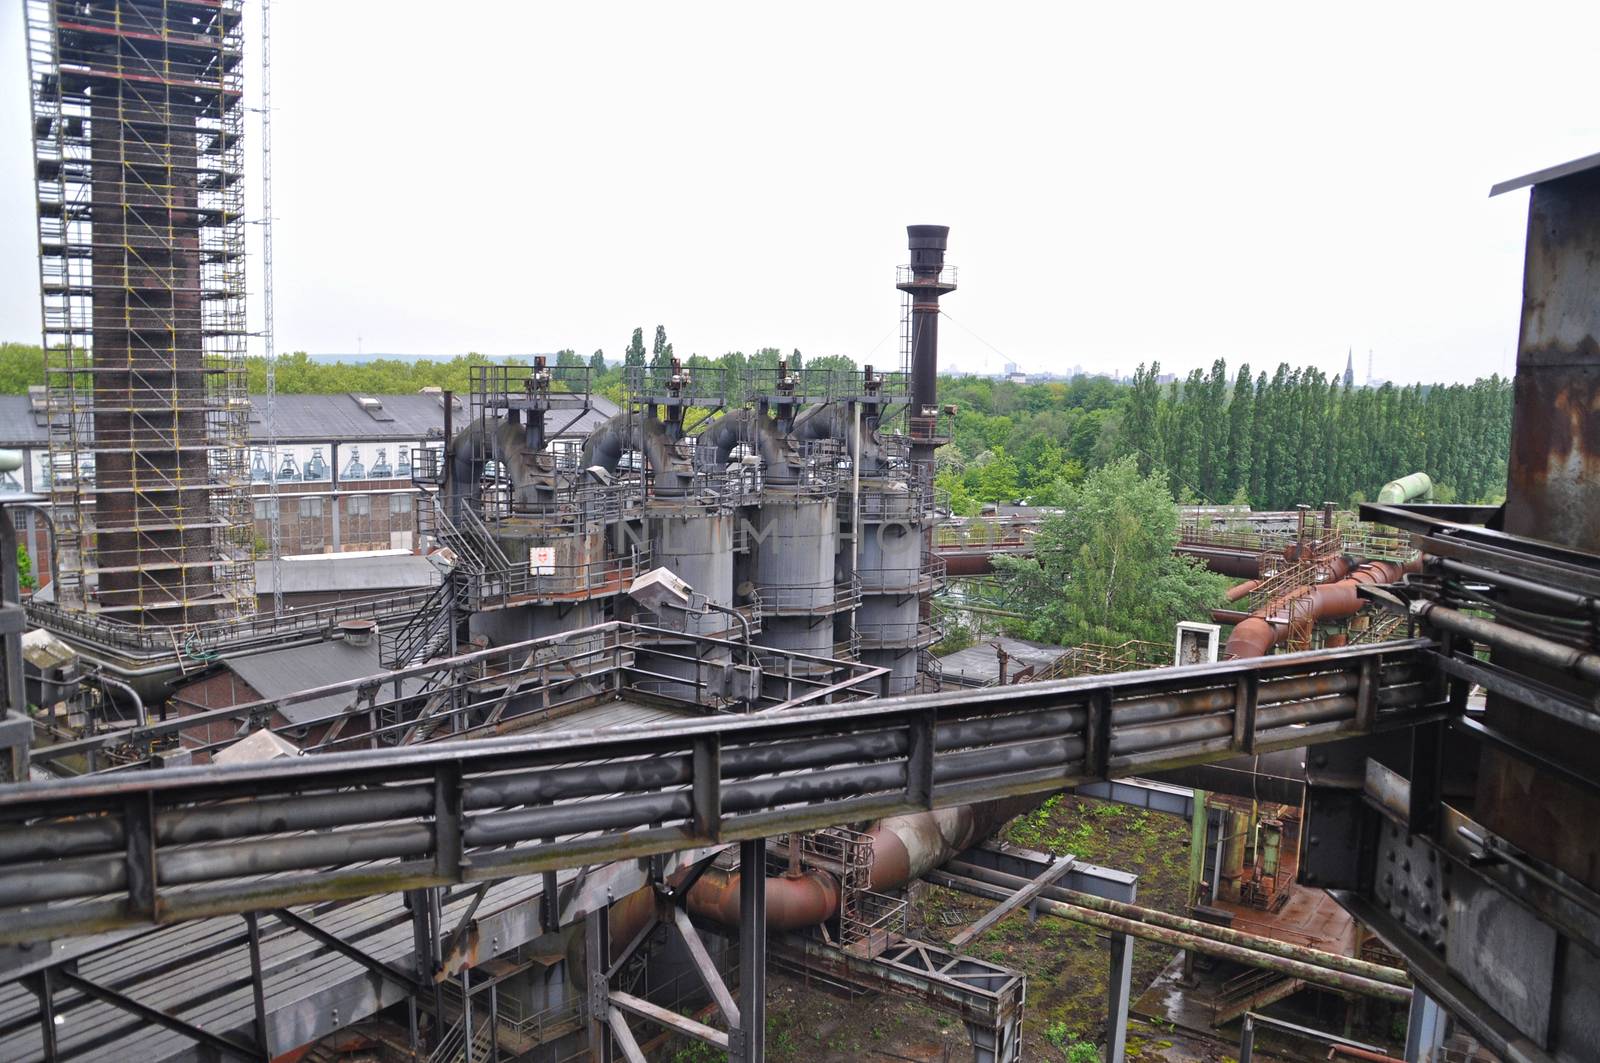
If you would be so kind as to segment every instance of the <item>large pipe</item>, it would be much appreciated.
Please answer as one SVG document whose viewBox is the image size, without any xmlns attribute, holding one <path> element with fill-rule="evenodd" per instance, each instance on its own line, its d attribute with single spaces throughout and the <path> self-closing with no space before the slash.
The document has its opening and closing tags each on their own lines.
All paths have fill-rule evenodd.
<svg viewBox="0 0 1600 1063">
<path fill-rule="evenodd" d="M 625 410 L 611 418 L 588 436 L 581 451 L 580 462 L 584 468 L 599 467 L 614 474 L 625 452 L 631 449 L 642 454 L 654 476 L 655 493 L 664 496 L 680 496 L 688 493 L 693 475 L 692 465 L 679 455 L 663 424 L 654 416 L 637 417 Z"/>
<path fill-rule="evenodd" d="M 1105 898 L 1059 886 L 1050 886 L 1042 890 L 1042 896 L 1099 912 L 1131 919 L 1217 941 L 1304 962 L 1403 987 L 1411 985 L 1406 972 L 1401 969 L 1192 919 L 1135 904 Z M 965 862 L 955 862 L 947 869 L 951 874 L 1013 889 L 1021 889 L 1029 884 L 1029 879 Z"/>
<path fill-rule="evenodd" d="M 791 442 L 780 433 L 774 420 L 755 411 L 742 409 L 727 412 L 717 418 L 700 433 L 697 439 L 699 446 L 712 450 L 711 463 L 719 469 L 729 464 L 733 451 L 741 444 L 753 447 L 761 458 L 763 481 L 776 484 L 793 483 L 800 478 L 801 461 Z"/>
<path fill-rule="evenodd" d="M 1362 562 L 1346 577 L 1323 583 L 1302 586 L 1267 604 L 1236 625 L 1225 646 L 1224 659 L 1266 656 L 1276 644 L 1288 639 L 1290 624 L 1272 623 L 1271 617 L 1284 613 L 1303 616 L 1318 622 L 1350 617 L 1364 605 L 1357 592 L 1360 586 L 1397 582 L 1407 572 L 1420 571 L 1420 560 L 1416 559 L 1403 565 L 1385 561 Z"/>
<path fill-rule="evenodd" d="M 1432 480 L 1426 473 L 1418 472 L 1390 481 L 1381 488 L 1376 500 L 1378 504 L 1399 504 L 1419 499 L 1425 499 L 1431 495 L 1433 488 Z"/>
<path fill-rule="evenodd" d="M 1411 998 L 1410 988 L 1312 963 L 1161 926 L 1139 919 L 1128 918 L 1049 898 L 1038 898 L 1033 903 L 1039 911 L 1115 933 L 1151 940 L 1189 951 L 1216 956 L 1246 965 L 1270 970 L 1324 986 L 1403 1003 Z M 1011 887 L 994 885 L 976 879 L 940 872 L 931 877 L 936 883 L 998 900 L 1006 899 L 1013 893 Z"/>
<path fill-rule="evenodd" d="M 1009 819 L 1037 805 L 1042 797 L 1032 796 L 895 816 L 879 821 L 868 833 L 874 856 L 870 888 L 879 893 L 897 889 L 933 870 L 991 834 Z M 788 931 L 825 922 L 838 914 L 841 895 L 838 881 L 825 872 L 813 871 L 797 875 L 787 874 L 766 879 L 768 928 Z M 740 872 L 711 868 L 692 886 L 685 899 L 689 911 L 696 916 L 732 926 L 738 925 Z"/>
</svg>

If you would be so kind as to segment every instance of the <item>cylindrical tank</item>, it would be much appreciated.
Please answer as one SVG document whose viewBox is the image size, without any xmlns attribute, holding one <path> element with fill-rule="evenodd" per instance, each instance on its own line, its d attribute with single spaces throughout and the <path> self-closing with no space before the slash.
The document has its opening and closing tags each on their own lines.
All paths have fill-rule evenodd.
<svg viewBox="0 0 1600 1063">
<path fill-rule="evenodd" d="M 751 578 L 762 608 L 762 630 L 753 640 L 759 645 L 821 657 L 831 657 L 833 642 L 832 614 L 839 608 L 835 572 L 838 537 L 836 499 L 830 494 L 800 493 L 769 486 L 757 511 L 757 525 L 751 532 L 756 543 Z M 792 662 L 795 674 L 813 676 L 828 672 L 827 666 Z"/>
<path fill-rule="evenodd" d="M 930 641 L 921 622 L 920 599 L 927 574 L 923 562 L 926 523 L 916 491 L 897 481 L 875 481 L 861 484 L 861 535 L 855 567 L 863 595 L 854 620 L 865 663 L 890 669 L 888 694 L 909 693 L 915 691 L 919 650 Z"/>
<path fill-rule="evenodd" d="M 731 608 L 734 601 L 734 512 L 694 501 L 653 500 L 646 521 L 651 543 L 653 566 L 667 568 L 709 601 Z M 695 680 L 706 680 L 710 670 L 728 665 L 732 655 L 724 649 L 707 650 L 690 642 L 664 638 L 655 640 L 656 650 L 639 649 L 637 658 L 640 670 L 663 678 L 641 680 L 641 686 L 663 696 L 688 700 L 701 700 Z M 662 624 L 689 634 L 712 635 L 731 631 L 730 640 L 739 639 L 738 622 L 724 613 L 709 610 L 706 614 L 663 614 Z M 670 677 L 684 680 L 674 684 Z"/>
</svg>

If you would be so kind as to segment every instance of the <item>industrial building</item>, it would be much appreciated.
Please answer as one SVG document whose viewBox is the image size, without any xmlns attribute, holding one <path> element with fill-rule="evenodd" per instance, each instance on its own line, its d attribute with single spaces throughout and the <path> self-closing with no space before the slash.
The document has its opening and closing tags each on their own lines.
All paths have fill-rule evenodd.
<svg viewBox="0 0 1600 1063">
<path fill-rule="evenodd" d="M 1028 514 L 960 525 L 941 510 L 932 475 L 953 414 L 937 396 L 939 300 L 957 290 L 945 226 L 909 226 L 900 365 L 855 371 L 695 369 L 670 359 L 629 367 L 620 404 L 596 397 L 587 367 L 481 365 L 464 395 L 250 397 L 245 392 L 240 0 L 29 0 L 27 8 L 47 376 L 14 444 L 46 456 L 0 455 L 17 488 L 0 492 L 0 750 L 0 1058 L 7 1060 L 648 1060 L 695 1042 L 743 1063 L 767 1058 L 766 976 L 779 967 L 850 993 L 912 996 L 963 1031 L 962 1057 L 1012 1063 L 1026 1058 L 1027 977 L 972 946 L 1023 908 L 1093 927 L 1106 949 L 1105 1059 L 1125 1060 L 1135 946 L 1162 950 L 1173 997 L 1220 984 L 1209 1019 L 1247 1060 L 1258 1028 L 1290 1026 L 1262 1009 L 1302 991 L 1392 1011 L 1409 1060 L 1583 1061 L 1600 1036 L 1600 885 L 1594 841 L 1600 579 L 1597 372 L 1600 156 L 1506 183 L 1533 189 L 1512 462 L 1504 507 L 1438 506 L 1406 479 L 1354 521 L 1307 508 L 1291 516 L 1191 511 L 1179 549 L 1242 580 L 1230 608 L 1179 626 L 1172 646 L 1045 647 L 1004 641 L 939 665 L 936 597 L 952 578 L 981 579 L 993 555 L 1031 550 Z M 1182 915 L 1141 906 L 1136 873 L 994 841 L 1004 823 L 1062 790 L 1182 815 L 1191 826 L 1190 893 Z M 938 942 L 909 932 L 907 895 L 928 881 L 994 904 Z M 15 564 L 18 529 L 51 564 L 50 594 L 23 607 Z M 1318 1051 L 1373 1051 L 1337 1031 L 1297 1029 Z M 955 607 L 1005 610 L 970 585 Z M 1569 432 L 1548 432 L 1550 410 L 1573 410 Z"/>
</svg>

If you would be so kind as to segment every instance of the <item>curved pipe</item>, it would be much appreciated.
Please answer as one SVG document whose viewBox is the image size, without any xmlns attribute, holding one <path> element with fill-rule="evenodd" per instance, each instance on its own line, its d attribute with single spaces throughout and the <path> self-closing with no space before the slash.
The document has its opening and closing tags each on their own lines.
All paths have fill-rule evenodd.
<svg viewBox="0 0 1600 1063">
<path fill-rule="evenodd" d="M 796 440 L 819 439 L 836 439 L 842 441 L 850 454 L 859 454 L 861 475 L 876 475 L 883 471 L 884 463 L 880 438 L 875 429 L 863 423 L 857 439 L 856 421 L 847 405 L 842 403 L 831 403 L 806 410 L 795 420 L 790 436 Z"/>
<path fill-rule="evenodd" d="M 1395 582 L 1405 574 L 1420 570 L 1420 561 L 1416 559 L 1404 565 L 1383 561 L 1363 562 L 1342 579 L 1300 587 L 1258 610 L 1236 625 L 1225 646 L 1223 659 L 1232 659 L 1265 656 L 1274 646 L 1288 637 L 1290 625 L 1270 622 L 1268 613 L 1301 610 L 1301 614 L 1317 621 L 1346 618 L 1355 614 L 1363 604 L 1357 593 L 1359 586 Z"/>
<path fill-rule="evenodd" d="M 625 411 L 614 416 L 589 435 L 579 456 L 583 468 L 598 466 L 611 473 L 615 472 L 624 453 L 630 449 L 643 454 L 655 479 L 655 493 L 664 496 L 680 496 L 688 493 L 693 475 L 693 469 L 678 453 L 663 424 L 654 416 L 638 418 Z"/>
<path fill-rule="evenodd" d="M 775 483 L 794 483 L 801 477 L 801 464 L 791 442 L 781 434 L 772 418 L 751 410 L 736 410 L 723 414 L 702 431 L 697 440 L 700 446 L 713 449 L 712 461 L 717 469 L 726 467 L 735 448 L 742 444 L 754 447 L 762 460 L 764 481 Z"/>
<path fill-rule="evenodd" d="M 134 687 L 101 671 L 94 677 L 103 685 L 109 686 L 121 692 L 131 699 L 134 707 L 137 724 L 140 728 L 148 726 L 148 717 L 147 710 L 142 698 Z"/>
<path fill-rule="evenodd" d="M 455 515 L 459 498 L 473 497 L 487 459 L 483 455 L 493 454 L 503 467 L 507 479 L 513 486 L 513 500 L 519 502 L 536 501 L 540 490 L 549 490 L 550 463 L 548 455 L 527 445 L 526 433 L 522 426 L 512 421 L 480 417 L 458 433 L 448 446 L 448 475 L 442 489 L 451 515 Z"/>
<path fill-rule="evenodd" d="M 1225 592 L 1225 599 L 1230 602 L 1234 602 L 1243 598 L 1260 586 L 1261 580 L 1257 579 L 1251 579 L 1230 588 Z"/>
<path fill-rule="evenodd" d="M 1380 490 L 1376 500 L 1377 504 L 1398 504 L 1429 497 L 1433 490 L 1433 482 L 1426 473 L 1417 472 L 1386 483 Z"/>
</svg>

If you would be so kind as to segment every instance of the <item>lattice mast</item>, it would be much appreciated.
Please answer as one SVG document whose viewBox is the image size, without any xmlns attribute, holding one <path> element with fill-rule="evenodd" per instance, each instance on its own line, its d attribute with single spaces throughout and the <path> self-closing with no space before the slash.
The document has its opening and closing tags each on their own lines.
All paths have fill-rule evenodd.
<svg viewBox="0 0 1600 1063">
<path fill-rule="evenodd" d="M 26 0 L 50 447 L 47 475 L 57 532 L 57 597 L 60 604 L 139 624 L 180 624 L 253 611 L 254 595 L 244 360 L 246 334 L 241 10 L 239 0 L 110 0 L 90 6 L 63 0 Z"/>
<path fill-rule="evenodd" d="M 273 233 L 271 53 L 271 0 L 260 0 L 260 75 L 261 111 L 260 138 L 261 144 L 263 345 L 266 362 L 265 424 L 267 437 L 269 480 L 269 556 L 271 561 L 273 614 L 283 616 L 281 519 L 279 493 L 279 466 L 275 417 L 276 400 Z"/>
</svg>

